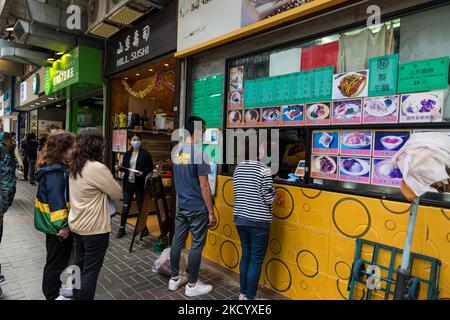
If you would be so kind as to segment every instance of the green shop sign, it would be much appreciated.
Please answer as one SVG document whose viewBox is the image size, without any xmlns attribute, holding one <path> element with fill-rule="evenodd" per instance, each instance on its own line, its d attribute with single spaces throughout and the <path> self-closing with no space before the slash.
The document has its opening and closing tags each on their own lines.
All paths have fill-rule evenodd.
<svg viewBox="0 0 450 320">
<path fill-rule="evenodd" d="M 39 73 L 35 73 L 32 80 L 32 91 L 34 95 L 39 95 L 40 91 L 40 77 Z"/>
<path fill-rule="evenodd" d="M 51 67 L 46 68 L 44 78 L 45 94 L 48 95 L 70 86 L 81 83 L 92 85 L 102 85 L 103 83 L 101 65 L 102 67 L 102 51 L 92 48 L 81 46 L 79 46 L 62 57 L 57 61 L 53 63 Z"/>
<path fill-rule="evenodd" d="M 395 95 L 397 92 L 397 87 L 398 69 L 399 57 L 398 53 L 393 55 L 383 56 L 369 59 L 370 78 L 369 83 L 369 96 L 378 96 Z"/>
<path fill-rule="evenodd" d="M 418 61 L 402 64 L 401 63 L 399 73 L 398 92 L 401 93 L 405 93 L 448 89 L 449 81 L 449 57 L 442 57 L 433 59 Z"/>
</svg>

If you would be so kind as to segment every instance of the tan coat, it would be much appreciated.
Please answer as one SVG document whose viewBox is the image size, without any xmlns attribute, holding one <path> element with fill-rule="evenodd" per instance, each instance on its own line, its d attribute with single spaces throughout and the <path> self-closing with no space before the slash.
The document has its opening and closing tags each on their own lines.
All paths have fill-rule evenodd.
<svg viewBox="0 0 450 320">
<path fill-rule="evenodd" d="M 109 169 L 103 163 L 87 161 L 82 171 L 82 176 L 74 180 L 71 176 L 69 181 L 70 187 L 70 197 L 71 209 L 69 215 L 69 226 L 72 232 L 81 235 L 93 235 L 111 233 L 111 220 L 108 203 L 108 198 L 114 201 L 120 200 L 122 196 L 122 190 L 120 186 L 114 178 Z"/>
</svg>

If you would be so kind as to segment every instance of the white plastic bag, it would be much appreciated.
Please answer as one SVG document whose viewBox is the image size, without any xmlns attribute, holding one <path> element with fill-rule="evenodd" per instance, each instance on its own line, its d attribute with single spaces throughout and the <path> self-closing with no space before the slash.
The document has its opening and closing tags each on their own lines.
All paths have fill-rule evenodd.
<svg viewBox="0 0 450 320">
<path fill-rule="evenodd" d="M 162 253 L 160 257 L 154 262 L 152 269 L 153 272 L 169 277 L 171 277 L 171 265 L 170 256 L 171 250 L 170 248 L 166 248 Z M 186 270 L 186 255 L 184 251 L 183 250 L 180 259 L 180 274 L 184 274 Z"/>
</svg>

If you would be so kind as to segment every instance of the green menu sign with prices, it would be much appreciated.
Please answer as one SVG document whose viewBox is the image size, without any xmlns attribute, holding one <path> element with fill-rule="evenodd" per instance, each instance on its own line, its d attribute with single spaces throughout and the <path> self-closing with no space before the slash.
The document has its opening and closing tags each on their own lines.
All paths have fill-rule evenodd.
<svg viewBox="0 0 450 320">
<path fill-rule="evenodd" d="M 438 58 L 412 62 L 403 64 L 400 65 L 399 72 L 398 93 L 405 93 L 448 89 L 449 82 L 449 57 L 441 57 L 443 58 Z"/>
<path fill-rule="evenodd" d="M 48 95 L 75 84 L 81 83 L 91 85 L 102 85 L 103 81 L 102 74 L 102 51 L 97 49 L 83 46 L 78 46 L 67 54 L 63 55 L 58 61 L 54 62 L 51 67 L 46 68 L 44 75 L 44 82 L 45 94 Z"/>
<path fill-rule="evenodd" d="M 268 78 L 245 81 L 244 107 L 249 108 L 269 106 L 274 106 L 286 104 L 303 103 L 325 101 L 331 100 L 332 96 L 332 89 L 334 69 L 333 67 L 315 69 Z"/>
<path fill-rule="evenodd" d="M 369 59 L 370 78 L 369 81 L 369 96 L 380 96 L 395 95 L 397 92 L 398 66 L 399 60 L 399 56 L 400 55 L 396 54 L 386 56 L 378 57 Z"/>
<path fill-rule="evenodd" d="M 223 74 L 219 73 L 219 74 L 214 75 L 200 79 L 194 81 L 193 88 L 192 115 L 202 117 L 206 122 L 207 128 L 221 128 L 223 124 Z"/>
</svg>

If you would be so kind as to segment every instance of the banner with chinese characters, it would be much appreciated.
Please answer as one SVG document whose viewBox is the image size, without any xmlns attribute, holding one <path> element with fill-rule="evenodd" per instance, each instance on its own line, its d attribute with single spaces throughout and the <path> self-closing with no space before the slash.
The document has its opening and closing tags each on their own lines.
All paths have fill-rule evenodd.
<svg viewBox="0 0 450 320">
<path fill-rule="evenodd" d="M 403 93 L 419 92 L 435 90 L 443 90 L 448 89 L 449 81 L 449 56 L 445 57 L 412 62 L 403 64 L 400 65 L 399 71 L 398 92 Z"/>
<path fill-rule="evenodd" d="M 369 96 L 374 96 L 395 95 L 397 92 L 397 88 L 398 66 L 399 57 L 398 53 L 393 55 L 373 58 L 369 59 L 369 68 L 370 72 L 369 87 Z"/>
<path fill-rule="evenodd" d="M 193 86 L 192 99 L 192 115 L 202 117 L 206 122 L 207 128 L 220 128 L 223 124 L 223 74 L 219 73 L 220 74 L 213 75 L 200 79 L 195 80 Z"/>
</svg>

